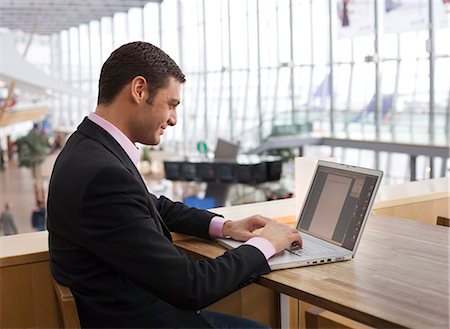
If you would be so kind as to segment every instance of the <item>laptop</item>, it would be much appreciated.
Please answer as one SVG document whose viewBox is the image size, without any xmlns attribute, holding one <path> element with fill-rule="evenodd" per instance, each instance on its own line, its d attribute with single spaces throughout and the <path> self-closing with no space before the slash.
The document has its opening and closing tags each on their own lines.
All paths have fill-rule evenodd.
<svg viewBox="0 0 450 329">
<path fill-rule="evenodd" d="M 292 246 L 270 258 L 268 262 L 272 270 L 314 265 L 350 260 L 354 257 L 378 189 L 382 177 L 383 171 L 320 160 L 317 164 L 307 193 L 297 221 L 296 227 L 302 237 L 303 247 Z M 216 239 L 220 244 L 228 249 L 234 249 L 244 243 L 230 239 Z"/>
</svg>

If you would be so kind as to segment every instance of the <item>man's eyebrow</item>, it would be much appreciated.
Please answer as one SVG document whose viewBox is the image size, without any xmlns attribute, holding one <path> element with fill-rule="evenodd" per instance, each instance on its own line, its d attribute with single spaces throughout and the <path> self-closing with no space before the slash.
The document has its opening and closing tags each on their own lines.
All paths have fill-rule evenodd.
<svg viewBox="0 0 450 329">
<path fill-rule="evenodd" d="M 176 106 L 180 104 L 180 100 L 176 98 L 173 98 L 169 99 L 169 104 L 173 106 Z"/>
</svg>

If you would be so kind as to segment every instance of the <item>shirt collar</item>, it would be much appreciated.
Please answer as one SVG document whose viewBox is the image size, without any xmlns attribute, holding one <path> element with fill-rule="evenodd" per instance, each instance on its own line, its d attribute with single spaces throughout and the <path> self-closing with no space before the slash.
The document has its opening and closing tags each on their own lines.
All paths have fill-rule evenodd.
<svg viewBox="0 0 450 329">
<path fill-rule="evenodd" d="M 120 145 L 124 150 L 136 167 L 140 158 L 140 152 L 138 147 L 120 130 L 110 122 L 105 119 L 94 113 L 89 113 L 88 119 L 95 123 L 108 132 Z"/>
</svg>

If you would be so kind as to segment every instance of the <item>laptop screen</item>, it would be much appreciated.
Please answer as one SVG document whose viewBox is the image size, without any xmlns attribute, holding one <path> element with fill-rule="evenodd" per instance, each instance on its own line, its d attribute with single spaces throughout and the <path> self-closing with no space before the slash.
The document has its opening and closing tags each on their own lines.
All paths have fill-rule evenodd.
<svg viewBox="0 0 450 329">
<path fill-rule="evenodd" d="M 349 169 L 324 166 L 319 164 L 304 205 L 297 225 L 297 229 L 335 244 L 352 251 L 358 239 L 359 233 L 363 227 L 366 216 L 370 210 L 373 198 L 376 191 L 381 174 L 370 174 L 363 171 L 367 170 L 353 170 Z"/>
</svg>

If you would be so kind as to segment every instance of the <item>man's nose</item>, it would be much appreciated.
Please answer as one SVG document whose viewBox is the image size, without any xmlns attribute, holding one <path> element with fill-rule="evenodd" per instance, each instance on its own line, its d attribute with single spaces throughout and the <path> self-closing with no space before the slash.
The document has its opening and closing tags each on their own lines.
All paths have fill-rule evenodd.
<svg viewBox="0 0 450 329">
<path fill-rule="evenodd" d="M 171 114 L 168 121 L 168 125 L 172 126 L 176 125 L 177 121 L 177 117 L 176 110 L 174 110 Z"/>
</svg>

